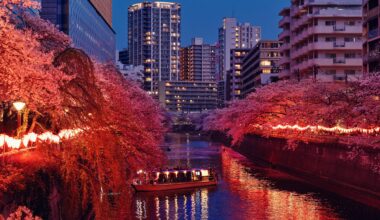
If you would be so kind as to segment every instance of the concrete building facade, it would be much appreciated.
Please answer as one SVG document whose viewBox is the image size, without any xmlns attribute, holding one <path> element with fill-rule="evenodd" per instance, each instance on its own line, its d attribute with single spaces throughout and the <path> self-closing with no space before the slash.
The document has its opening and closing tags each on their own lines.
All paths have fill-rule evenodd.
<svg viewBox="0 0 380 220">
<path fill-rule="evenodd" d="M 42 0 L 40 16 L 44 19 L 48 20 L 59 27 L 59 29 L 69 35 L 73 39 L 74 46 L 85 51 L 90 56 L 101 62 L 115 61 L 116 48 L 115 33 L 112 27 L 112 0 L 101 1 L 89 0 Z"/>
<path fill-rule="evenodd" d="M 230 68 L 230 54 L 230 50 L 239 48 L 246 49 L 253 48 L 261 38 L 261 28 L 257 26 L 254 26 L 249 23 L 238 23 L 237 18 L 224 18 L 223 21 L 222 27 L 219 28 L 218 45 L 218 80 L 224 80 L 227 72 Z"/>
<path fill-rule="evenodd" d="M 165 107 L 168 111 L 172 112 L 191 113 L 201 112 L 211 110 L 217 108 L 217 84 L 212 81 L 208 82 L 204 81 L 170 81 L 166 82 L 159 82 L 159 100 L 161 105 Z"/>
<path fill-rule="evenodd" d="M 181 5 L 177 3 L 153 1 L 134 4 L 128 8 L 128 44 L 130 64 L 135 66 L 144 65 L 144 87 L 151 95 L 158 96 L 158 92 L 159 82 L 164 81 L 174 81 L 179 80 L 179 72 L 180 74 L 179 61 L 181 24 Z"/>
<path fill-rule="evenodd" d="M 215 75 L 216 71 L 215 64 L 215 46 L 209 44 L 205 44 L 202 38 L 194 38 L 191 45 L 187 47 L 181 48 L 180 57 L 180 65 L 181 63 L 180 72 L 180 79 L 187 81 L 215 81 L 216 76 Z"/>
<path fill-rule="evenodd" d="M 227 99 L 228 89 L 229 91 L 228 84 L 227 74 L 230 69 L 231 65 L 231 49 L 249 49 L 254 47 L 258 43 L 261 38 L 261 27 L 251 25 L 250 23 L 239 23 L 236 18 L 224 18 L 222 25 L 219 29 L 218 34 L 217 53 L 216 57 L 217 57 L 216 65 L 217 69 L 216 77 L 220 88 L 218 98 L 219 107 L 223 107 L 224 103 Z"/>
<path fill-rule="evenodd" d="M 282 18 L 278 24 L 283 30 L 279 36 L 279 40 L 284 42 L 281 51 L 284 56 L 281 60 L 282 70 L 280 74 L 280 78 L 313 78 L 320 81 L 330 82 L 356 80 L 361 77 L 362 69 L 362 0 L 337 0 L 333 1 L 323 0 L 292 0 L 290 8 L 286 8 L 281 11 Z"/>
<path fill-rule="evenodd" d="M 364 41 L 363 46 L 364 60 L 364 64 L 363 69 L 364 73 L 369 74 L 377 72 L 380 72 L 380 13 L 379 0 L 363 0 L 363 24 L 364 30 L 363 35 Z"/>
<path fill-rule="evenodd" d="M 245 56 L 242 62 L 242 82 L 241 97 L 246 97 L 249 93 L 253 92 L 256 88 L 279 80 L 279 76 L 280 68 L 279 62 L 282 56 L 280 50 L 282 42 L 275 40 L 262 40 Z"/>
<path fill-rule="evenodd" d="M 249 53 L 251 49 L 232 49 L 230 52 L 230 68 L 227 72 L 226 83 L 226 100 L 229 101 L 240 99 L 242 98 L 242 79 L 243 61 L 244 57 Z"/>
</svg>

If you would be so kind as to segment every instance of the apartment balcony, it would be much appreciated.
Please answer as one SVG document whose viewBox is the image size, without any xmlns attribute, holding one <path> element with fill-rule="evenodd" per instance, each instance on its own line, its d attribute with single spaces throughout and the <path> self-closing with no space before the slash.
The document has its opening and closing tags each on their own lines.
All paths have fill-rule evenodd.
<svg viewBox="0 0 380 220">
<path fill-rule="evenodd" d="M 293 59 L 295 59 L 301 56 L 306 55 L 310 52 L 314 50 L 331 50 L 336 51 L 343 50 L 362 50 L 362 42 L 315 42 L 308 45 L 293 51 L 292 50 L 291 57 Z"/>
<path fill-rule="evenodd" d="M 350 9 L 341 10 L 334 8 L 330 8 L 326 9 L 322 9 L 313 13 L 313 17 L 360 17 L 361 19 L 362 15 L 362 10 L 348 10 Z"/>
<path fill-rule="evenodd" d="M 296 35 L 292 38 L 292 44 L 294 45 L 314 34 L 362 34 L 362 27 L 360 26 L 350 26 L 340 25 L 342 26 L 336 25 L 338 26 L 313 26 Z"/>
<path fill-rule="evenodd" d="M 362 4 L 362 0 L 305 0 L 305 5 L 356 5 L 361 6 Z"/>
<path fill-rule="evenodd" d="M 378 17 L 380 13 L 380 6 L 376 6 L 378 7 L 373 8 L 367 12 L 368 13 L 363 14 L 364 20 L 367 21 L 375 17 Z"/>
<path fill-rule="evenodd" d="M 307 32 L 308 35 L 315 34 L 362 34 L 362 26 L 347 26 L 341 25 L 343 26 L 317 26 L 309 28 Z"/>
<path fill-rule="evenodd" d="M 344 68 L 355 67 L 362 67 L 363 63 L 363 59 L 361 58 L 317 58 L 313 59 L 310 59 L 294 66 L 293 69 L 305 70 L 308 69 L 313 68 L 313 66 L 324 67 L 333 67 L 335 68 L 340 67 Z"/>
<path fill-rule="evenodd" d="M 279 22 L 279 26 L 280 28 L 284 26 L 285 24 L 289 24 L 290 22 L 290 17 L 288 16 L 284 16 Z"/>
<path fill-rule="evenodd" d="M 280 41 L 284 39 L 285 38 L 290 36 L 290 31 L 288 30 L 283 30 L 279 35 L 279 39 Z"/>
<path fill-rule="evenodd" d="M 302 62 L 294 65 L 292 67 L 293 70 L 299 70 L 301 71 L 307 68 L 308 66 L 309 61 L 306 60 Z"/>
<path fill-rule="evenodd" d="M 279 14 L 281 16 L 290 16 L 290 8 L 288 7 L 286 7 L 282 9 Z"/>
<path fill-rule="evenodd" d="M 296 20 L 293 20 L 292 22 L 291 29 L 292 31 L 297 29 L 301 26 L 307 23 L 307 22 L 311 17 L 312 19 L 312 16 L 307 14 L 308 15 L 305 15 Z"/>
<path fill-rule="evenodd" d="M 363 59 L 361 58 L 333 58 L 335 59 L 327 58 L 315 58 L 317 59 L 312 59 L 308 61 L 307 67 L 311 67 L 315 65 L 319 66 L 320 67 L 340 67 L 338 66 L 345 67 L 361 67 L 363 64 Z"/>
<path fill-rule="evenodd" d="M 300 13 L 301 9 L 301 7 L 293 6 L 291 9 L 291 14 L 290 12 L 291 16 L 299 15 L 298 14 Z"/>
<path fill-rule="evenodd" d="M 285 51 L 290 50 L 290 43 L 283 43 L 279 49 L 281 51 Z"/>
<path fill-rule="evenodd" d="M 290 63 L 291 59 L 290 61 L 290 57 L 282 57 L 279 61 L 279 65 L 282 65 Z"/>
<path fill-rule="evenodd" d="M 380 28 L 378 28 L 368 31 L 367 35 L 366 33 L 368 40 L 371 40 L 375 38 L 379 37 L 380 34 L 379 29 Z"/>
<path fill-rule="evenodd" d="M 292 35 L 291 41 L 292 45 L 295 45 L 304 40 L 310 35 L 308 29 L 296 35 L 294 35 L 296 34 Z"/>
<path fill-rule="evenodd" d="M 292 59 L 295 59 L 301 56 L 305 55 L 310 51 L 309 46 L 305 46 L 301 48 L 299 48 L 296 50 L 292 51 L 291 56 Z"/>
<path fill-rule="evenodd" d="M 316 42 L 309 45 L 309 50 L 350 50 L 362 50 L 362 42 Z"/>
<path fill-rule="evenodd" d="M 378 48 L 377 50 L 371 51 L 364 57 L 364 62 L 366 63 L 379 62 L 380 58 L 380 51 Z"/>
</svg>

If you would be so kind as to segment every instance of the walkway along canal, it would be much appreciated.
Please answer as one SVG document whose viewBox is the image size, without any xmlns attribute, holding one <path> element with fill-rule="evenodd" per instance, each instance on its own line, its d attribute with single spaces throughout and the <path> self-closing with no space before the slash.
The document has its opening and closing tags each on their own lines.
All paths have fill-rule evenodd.
<svg viewBox="0 0 380 220">
<path fill-rule="evenodd" d="M 172 151 L 167 151 L 168 161 L 168 166 L 186 165 L 190 167 L 215 167 L 221 176 L 219 185 L 215 187 L 154 193 L 136 193 L 134 197 L 134 219 L 141 219 L 231 219 L 235 220 L 256 219 L 380 219 L 380 211 L 353 201 L 319 189 L 312 186 L 302 180 L 277 171 L 267 167 L 261 166 L 251 161 L 229 148 L 225 148 L 220 144 L 212 142 L 203 137 L 183 134 L 168 134 L 165 149 L 169 147 Z"/>
</svg>

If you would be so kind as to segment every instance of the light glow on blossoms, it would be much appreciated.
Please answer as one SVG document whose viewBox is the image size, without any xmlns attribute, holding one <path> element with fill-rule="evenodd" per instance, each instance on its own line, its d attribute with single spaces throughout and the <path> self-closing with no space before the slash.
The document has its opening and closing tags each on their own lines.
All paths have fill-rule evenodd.
<svg viewBox="0 0 380 220">
<path fill-rule="evenodd" d="M 46 132 L 42 134 L 30 133 L 24 135 L 21 139 L 15 138 L 9 136 L 4 134 L 0 134 L 0 148 L 4 148 L 4 146 L 6 146 L 11 149 L 19 149 L 22 147 L 28 148 L 30 144 L 34 143 L 38 141 L 47 142 L 56 144 L 60 143 L 64 139 L 68 140 L 73 138 L 80 133 L 83 132 L 83 129 L 70 129 L 66 130 L 62 130 L 58 135 L 56 135 L 51 132 Z"/>
<path fill-rule="evenodd" d="M 356 133 L 367 134 L 371 134 L 380 133 L 380 127 L 373 128 L 369 129 L 356 127 L 350 128 L 345 128 L 340 126 L 328 127 L 323 126 L 319 125 L 315 126 L 309 126 L 311 125 L 306 126 L 292 125 L 294 126 L 288 125 L 279 125 L 275 126 L 270 126 L 271 129 L 276 130 L 288 130 L 305 131 L 310 130 L 308 131 L 316 132 L 321 131 L 337 133 L 342 134 L 351 134 Z M 259 125 L 251 125 L 254 127 L 259 128 L 263 128 L 263 126 Z"/>
</svg>

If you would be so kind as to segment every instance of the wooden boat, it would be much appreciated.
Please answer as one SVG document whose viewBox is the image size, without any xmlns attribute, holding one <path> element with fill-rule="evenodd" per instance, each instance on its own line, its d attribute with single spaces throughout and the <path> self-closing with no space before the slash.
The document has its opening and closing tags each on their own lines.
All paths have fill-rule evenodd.
<svg viewBox="0 0 380 220">
<path fill-rule="evenodd" d="M 138 174 L 142 176 L 142 178 L 136 179 L 132 185 L 137 192 L 148 192 L 159 191 L 176 190 L 183 189 L 204 187 L 213 186 L 217 185 L 217 177 L 216 173 L 212 170 L 196 169 L 190 170 L 169 170 L 158 172 L 154 172 L 146 173 L 148 172 L 139 171 Z"/>
</svg>

